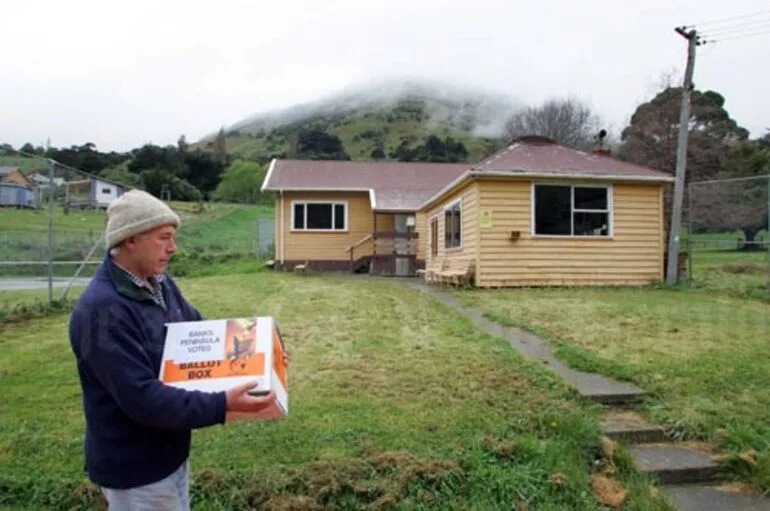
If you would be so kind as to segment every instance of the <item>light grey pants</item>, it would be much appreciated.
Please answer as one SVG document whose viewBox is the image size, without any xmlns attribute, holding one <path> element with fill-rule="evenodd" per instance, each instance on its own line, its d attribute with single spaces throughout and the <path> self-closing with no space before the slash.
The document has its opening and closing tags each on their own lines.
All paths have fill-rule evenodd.
<svg viewBox="0 0 770 511">
<path fill-rule="evenodd" d="M 127 489 L 114 489 L 102 488 L 109 505 L 109 511 L 189 511 L 189 486 L 188 463 L 187 459 L 179 468 L 167 477 L 154 483 L 139 487 Z"/>
</svg>

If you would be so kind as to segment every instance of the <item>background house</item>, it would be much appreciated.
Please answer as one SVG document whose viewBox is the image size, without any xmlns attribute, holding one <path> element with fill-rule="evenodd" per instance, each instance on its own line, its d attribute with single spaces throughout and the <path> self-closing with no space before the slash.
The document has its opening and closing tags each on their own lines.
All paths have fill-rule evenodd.
<svg viewBox="0 0 770 511">
<path fill-rule="evenodd" d="M 28 188 L 32 188 L 36 185 L 24 174 L 19 167 L 11 166 L 0 166 L 0 182 L 5 183 L 11 183 Z"/>
<path fill-rule="evenodd" d="M 75 181 L 70 181 L 66 183 L 66 203 L 69 207 L 76 208 L 87 208 L 106 209 L 112 201 L 119 197 L 129 189 L 125 186 L 96 176 L 87 176 L 86 179 Z"/>
<path fill-rule="evenodd" d="M 40 189 L 47 190 L 50 186 L 50 180 L 47 171 L 32 171 L 27 174 L 27 177 L 33 182 L 36 187 Z M 53 180 L 53 184 L 55 188 L 57 188 L 64 185 L 66 182 L 64 178 L 54 176 Z"/>
</svg>

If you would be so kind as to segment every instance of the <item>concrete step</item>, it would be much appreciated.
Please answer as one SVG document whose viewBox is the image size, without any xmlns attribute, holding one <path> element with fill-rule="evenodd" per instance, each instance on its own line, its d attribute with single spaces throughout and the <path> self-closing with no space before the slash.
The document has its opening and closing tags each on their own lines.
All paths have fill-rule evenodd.
<svg viewBox="0 0 770 511">
<path fill-rule="evenodd" d="M 677 486 L 664 486 L 664 491 L 669 494 L 672 500 L 676 502 L 680 511 L 725 511 L 729 510 L 752 511 L 770 511 L 770 499 L 745 492 L 723 487 L 701 486 Z"/>
<path fill-rule="evenodd" d="M 640 473 L 656 477 L 663 484 L 704 483 L 716 480 L 719 475 L 719 467 L 712 459 L 710 453 L 705 450 L 676 443 L 665 443 L 663 444 L 642 444 L 629 446 L 629 450 L 634 460 L 637 469 Z"/>
<path fill-rule="evenodd" d="M 666 442 L 666 436 L 663 428 L 649 423 L 636 413 L 628 411 L 610 411 L 603 414 L 601 421 L 601 426 L 604 433 L 607 437 L 616 442 L 632 444 L 653 443 Z"/>
</svg>

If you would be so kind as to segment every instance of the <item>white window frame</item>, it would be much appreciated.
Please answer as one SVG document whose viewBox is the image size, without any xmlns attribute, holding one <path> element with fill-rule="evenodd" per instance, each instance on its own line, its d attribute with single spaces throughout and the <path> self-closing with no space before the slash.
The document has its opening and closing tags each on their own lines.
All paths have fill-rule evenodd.
<svg viewBox="0 0 770 511">
<path fill-rule="evenodd" d="M 448 252 L 458 251 L 463 249 L 464 236 L 463 229 L 464 214 L 463 209 L 463 202 L 461 197 L 449 203 L 444 206 L 441 215 L 443 217 L 444 227 L 442 234 L 443 242 L 445 253 Z M 460 245 L 451 247 L 446 245 L 446 211 L 454 207 L 459 204 L 460 216 Z"/>
<path fill-rule="evenodd" d="M 331 233 L 344 233 L 348 232 L 349 224 L 349 208 L 348 201 L 331 201 L 311 200 L 307 201 L 299 200 L 295 200 L 291 202 L 291 220 L 290 228 L 291 232 L 308 232 Z M 304 214 L 305 226 L 307 222 L 307 205 L 330 205 L 332 208 L 332 229 L 321 229 L 295 228 L 295 205 L 304 205 Z M 335 228 L 336 221 L 335 212 L 337 204 L 344 206 L 344 225 L 342 229 Z"/>
<path fill-rule="evenodd" d="M 614 188 L 612 184 L 594 184 L 574 183 L 552 182 L 531 182 L 531 237 L 536 238 L 588 239 L 606 240 L 614 238 Z M 538 234 L 536 231 L 536 186 L 558 186 L 570 188 L 571 230 L 571 234 Z M 574 235 L 574 213 L 606 213 L 608 216 L 608 235 Z M 575 209 L 575 188 L 598 188 L 605 189 L 607 193 L 607 209 L 603 210 L 585 209 Z"/>
</svg>

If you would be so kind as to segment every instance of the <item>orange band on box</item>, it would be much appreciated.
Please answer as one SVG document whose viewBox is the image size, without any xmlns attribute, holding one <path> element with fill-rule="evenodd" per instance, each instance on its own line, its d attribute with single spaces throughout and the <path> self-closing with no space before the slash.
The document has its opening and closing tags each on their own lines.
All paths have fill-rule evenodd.
<svg viewBox="0 0 770 511">
<path fill-rule="evenodd" d="M 265 354 L 257 353 L 245 358 L 206 362 L 183 363 L 179 364 L 172 361 L 166 361 L 164 368 L 164 382 L 169 383 L 227 377 L 250 376 L 263 376 L 265 372 Z"/>
</svg>

